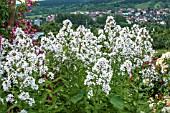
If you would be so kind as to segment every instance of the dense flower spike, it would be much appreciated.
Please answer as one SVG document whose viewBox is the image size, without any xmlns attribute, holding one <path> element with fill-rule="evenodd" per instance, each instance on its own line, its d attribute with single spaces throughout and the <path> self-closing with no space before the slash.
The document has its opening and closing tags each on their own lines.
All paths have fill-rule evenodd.
<svg viewBox="0 0 170 113">
<path fill-rule="evenodd" d="M 111 89 L 109 83 L 110 85 L 110 83 L 113 73 L 112 69 L 108 60 L 102 57 L 103 58 L 98 59 L 94 66 L 92 68 L 92 72 L 87 71 L 88 76 L 87 74 L 85 81 L 84 80 L 84 84 L 92 88 L 94 86 L 100 85 L 102 86 L 102 90 L 108 95 Z M 89 97 L 92 97 L 92 91 L 89 92 Z"/>
</svg>

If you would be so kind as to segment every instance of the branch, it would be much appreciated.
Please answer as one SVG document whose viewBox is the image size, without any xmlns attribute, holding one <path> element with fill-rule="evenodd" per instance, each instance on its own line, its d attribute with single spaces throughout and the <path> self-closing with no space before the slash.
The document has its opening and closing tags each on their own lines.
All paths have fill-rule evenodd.
<svg viewBox="0 0 170 113">
<path fill-rule="evenodd" d="M 8 26 L 13 26 L 14 25 L 15 15 L 15 11 L 16 7 L 15 9 L 16 5 L 16 0 L 10 0 L 11 2 L 9 6 L 10 12 L 9 13 Z"/>
</svg>

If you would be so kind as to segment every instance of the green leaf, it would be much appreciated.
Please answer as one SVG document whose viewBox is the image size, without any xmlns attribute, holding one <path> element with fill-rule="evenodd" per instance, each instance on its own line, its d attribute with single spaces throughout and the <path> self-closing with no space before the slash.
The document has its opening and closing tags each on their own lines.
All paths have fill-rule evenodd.
<svg viewBox="0 0 170 113">
<path fill-rule="evenodd" d="M 62 78 L 60 77 L 55 79 L 54 78 L 53 82 L 57 82 L 58 80 L 62 80 Z"/>
<path fill-rule="evenodd" d="M 48 109 L 48 111 L 54 109 L 56 105 L 54 104 L 53 104 L 49 107 L 48 107 L 47 111 Z"/>
<path fill-rule="evenodd" d="M 8 111 L 14 108 L 15 107 L 17 107 L 17 104 L 12 105 L 11 107 L 9 107 L 7 111 Z"/>
<path fill-rule="evenodd" d="M 59 86 L 61 87 L 57 87 L 54 91 L 54 93 L 58 92 L 59 91 L 63 91 L 63 86 Z"/>
<path fill-rule="evenodd" d="M 55 112 L 59 112 L 64 108 L 64 104 L 56 108 Z"/>
<path fill-rule="evenodd" d="M 81 90 L 78 94 L 73 96 L 73 97 L 69 100 L 75 104 L 76 103 L 83 98 L 84 94 L 83 90 L 82 92 Z"/>
<path fill-rule="evenodd" d="M 51 94 L 52 92 L 52 90 L 46 89 L 47 92 Z"/>
<path fill-rule="evenodd" d="M 110 103 L 115 107 L 118 109 L 123 110 L 124 106 L 124 102 L 119 96 L 115 95 L 111 95 L 110 98 Z"/>
<path fill-rule="evenodd" d="M 67 99 L 69 99 L 71 97 L 67 94 L 63 94 L 61 95 Z"/>
</svg>

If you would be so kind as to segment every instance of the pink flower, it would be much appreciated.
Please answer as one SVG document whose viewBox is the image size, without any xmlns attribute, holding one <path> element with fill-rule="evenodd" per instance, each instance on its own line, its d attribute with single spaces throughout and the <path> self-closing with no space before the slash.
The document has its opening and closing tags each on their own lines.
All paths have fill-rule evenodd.
<svg viewBox="0 0 170 113">
<path fill-rule="evenodd" d="M 32 9 L 31 9 L 27 12 L 32 12 Z"/>
<path fill-rule="evenodd" d="M 32 5 L 29 3 L 26 5 L 29 7 Z"/>
<path fill-rule="evenodd" d="M 0 44 L 1 46 L 2 37 L 0 34 Z"/>
<path fill-rule="evenodd" d="M 29 3 L 27 2 L 32 2 L 32 0 L 25 0 L 25 2 L 26 2 Z"/>
<path fill-rule="evenodd" d="M 22 22 L 19 20 L 18 19 L 17 24 L 20 24 Z"/>
<path fill-rule="evenodd" d="M 12 2 L 14 1 L 10 0 L 10 4 L 14 3 Z"/>
<path fill-rule="evenodd" d="M 7 26 L 8 29 L 12 27 L 11 26 Z"/>
<path fill-rule="evenodd" d="M 13 42 L 15 39 L 14 38 L 10 38 L 8 41 L 9 43 L 13 43 Z"/>
<path fill-rule="evenodd" d="M 35 45 L 39 44 L 38 43 L 36 40 L 32 40 L 32 44 Z"/>
</svg>

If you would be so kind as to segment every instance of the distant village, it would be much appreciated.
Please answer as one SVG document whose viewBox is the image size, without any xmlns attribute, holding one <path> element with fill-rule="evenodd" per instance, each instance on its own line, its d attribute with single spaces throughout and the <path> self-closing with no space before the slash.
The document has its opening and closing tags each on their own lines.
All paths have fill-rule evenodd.
<svg viewBox="0 0 170 113">
<path fill-rule="evenodd" d="M 114 12 L 113 12 L 110 10 L 100 12 L 102 11 L 87 12 L 89 11 L 85 12 L 81 11 L 72 12 L 69 14 L 80 14 L 89 15 L 94 20 L 96 20 L 97 17 L 101 17 L 107 14 L 112 15 L 118 14 L 122 15 L 126 17 L 128 23 L 131 24 L 136 23 L 140 24 L 144 23 L 151 24 L 160 24 L 164 25 L 166 24 L 164 20 L 165 17 L 170 14 L 170 8 L 160 9 L 143 9 L 137 8 L 139 9 L 127 8 L 120 8 L 120 9 Z M 57 19 L 57 14 L 55 15 L 48 15 L 45 17 L 37 18 L 33 19 L 29 19 L 27 20 L 31 22 L 35 25 L 40 26 L 42 22 L 43 21 L 50 22 L 54 22 L 55 20 L 56 17 Z"/>
</svg>

